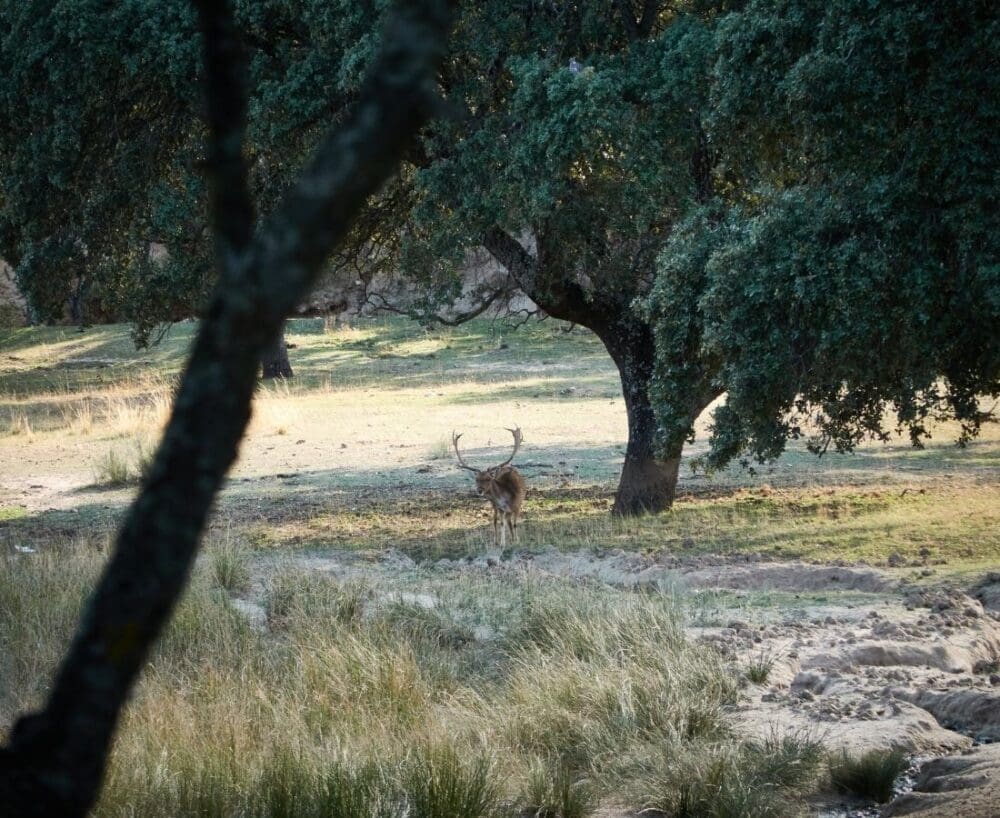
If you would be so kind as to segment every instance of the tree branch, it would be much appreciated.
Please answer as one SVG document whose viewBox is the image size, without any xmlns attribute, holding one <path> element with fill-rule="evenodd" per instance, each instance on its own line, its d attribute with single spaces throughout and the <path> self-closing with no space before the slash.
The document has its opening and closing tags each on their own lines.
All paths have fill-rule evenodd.
<svg viewBox="0 0 1000 818">
<path fill-rule="evenodd" d="M 222 230 L 220 263 L 226 265 L 186 366 L 165 434 L 143 487 L 128 512 L 112 556 L 90 600 L 74 640 L 60 668 L 44 711 L 20 718 L 0 752 L 0 803 L 8 814 L 22 816 L 83 816 L 96 799 L 119 715 L 152 644 L 165 625 L 187 581 L 205 521 L 247 425 L 260 356 L 292 306 L 304 295 L 329 251 L 345 235 L 358 209 L 389 175 L 425 117 L 427 93 L 440 58 L 449 17 L 447 0 L 414 0 L 395 14 L 358 106 L 342 127 L 331 133 L 295 189 L 263 229 L 240 251 L 252 223 L 244 209 L 237 219 L 227 207 L 245 208 L 241 193 L 222 190 L 234 177 L 243 125 L 229 120 L 244 113 L 244 102 L 214 98 L 233 93 L 238 69 L 232 62 L 231 19 L 223 1 L 199 0 L 205 31 L 211 144 L 209 154 L 220 159 L 209 166 L 215 220 Z"/>
<path fill-rule="evenodd" d="M 516 239 L 497 225 L 493 225 L 483 236 L 483 245 L 499 263 L 504 266 L 522 291 L 551 316 L 593 328 L 595 323 L 606 324 L 608 317 L 599 314 L 578 282 L 543 268 L 538 259 L 530 254 Z"/>
<path fill-rule="evenodd" d="M 371 306 L 375 311 L 400 315 L 417 321 L 455 327 L 477 318 L 499 302 L 502 307 L 504 301 L 508 302 L 516 289 L 510 285 L 509 275 L 503 286 L 491 288 L 483 293 L 476 304 L 467 310 L 448 315 L 399 306 L 393 303 L 382 293 L 369 291 L 366 285 L 364 303 Z"/>
</svg>

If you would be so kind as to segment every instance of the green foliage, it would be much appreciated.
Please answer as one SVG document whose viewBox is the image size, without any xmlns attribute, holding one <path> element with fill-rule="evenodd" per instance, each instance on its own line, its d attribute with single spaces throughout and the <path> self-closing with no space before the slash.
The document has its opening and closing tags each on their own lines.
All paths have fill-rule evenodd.
<svg viewBox="0 0 1000 818">
<path fill-rule="evenodd" d="M 32 2 L 0 5 L 0 71 L 6 79 L 0 91 L 0 113 L 6 125 L 0 135 L 0 256 L 11 263 L 36 320 L 61 319 L 70 301 L 73 319 L 83 322 L 125 318 L 134 322 L 136 340 L 146 344 L 157 324 L 197 314 L 214 280 L 206 221 L 198 71 L 200 48 L 193 5 L 185 0 L 130 0 L 110 6 L 90 0 L 70 0 L 57 4 Z M 261 208 L 269 211 L 324 131 L 356 96 L 361 75 L 373 56 L 385 3 L 379 2 L 374 13 L 350 3 L 315 0 L 290 7 L 279 0 L 233 4 L 247 51 L 251 122 L 246 150 L 252 171 L 252 187 Z"/>
<path fill-rule="evenodd" d="M 750 4 L 718 24 L 710 138 L 726 153 L 722 164 L 735 187 L 715 214 L 690 214 L 660 256 L 658 281 L 644 308 L 654 326 L 659 358 L 654 388 L 665 448 L 675 441 L 682 425 L 673 392 L 684 389 L 694 360 L 710 361 L 716 392 L 728 392 L 727 403 L 716 411 L 708 465 L 718 467 L 744 452 L 760 462 L 780 455 L 787 439 L 808 435 L 814 451 L 849 450 L 866 438 L 885 439 L 892 429 L 907 432 L 915 445 L 928 436 L 928 420 L 958 418 L 963 442 L 976 433 L 983 419 L 978 396 L 1000 394 L 1000 276 L 996 177 L 999 83 L 989 64 L 995 57 L 999 22 L 984 3 L 958 1 L 933 7 L 917 2 L 895 4 L 787 2 Z M 698 334 L 699 357 L 675 356 L 685 339 Z"/>
<path fill-rule="evenodd" d="M 484 0 L 462 4 L 441 83 L 456 114 L 427 126 L 420 148 L 361 216 L 341 260 L 359 263 L 362 275 L 401 272 L 420 283 L 416 312 L 428 313 L 461 293 L 458 268 L 494 224 L 531 241 L 540 266 L 533 297 L 555 315 L 574 296 L 572 320 L 596 324 L 656 342 L 656 371 L 632 373 L 657 410 L 659 452 L 675 456 L 692 433 L 694 415 L 716 395 L 729 394 L 715 416 L 708 465 L 774 458 L 791 438 L 810 436 L 814 450 L 844 450 L 897 429 L 919 444 L 936 418 L 958 418 L 966 441 L 984 421 L 977 397 L 1000 393 L 1000 238 L 995 170 L 1000 150 L 997 57 L 1000 21 L 983 0 L 824 3 L 820 0 L 664 2 L 646 21 L 624 17 L 627 3 L 517 4 Z M 197 84 L 198 39 L 189 2 L 130 0 L 112 7 L 89 0 L 32 2 L 1 6 L 0 117 L 0 254 L 13 264 L 36 318 L 58 318 L 70 298 L 81 321 L 115 315 L 131 320 L 142 343 L 160 322 L 196 313 L 213 283 L 206 237 Z M 388 3 L 241 1 L 234 4 L 248 59 L 249 123 L 246 149 L 257 208 L 269 212 L 324 130 L 353 104 Z M 168 254 L 150 256 L 151 241 Z"/>
<path fill-rule="evenodd" d="M 178 110 L 194 111 L 197 46 L 190 3 L 132 0 L 112 6 L 87 0 L 55 4 L 39 2 L 4 4 L 0 10 L 0 72 L 5 78 L 0 94 L 0 114 L 6 123 L 0 138 L 0 254 L 15 266 L 18 281 L 38 319 L 60 318 L 71 295 L 76 313 L 89 301 L 92 317 L 100 318 L 102 307 L 113 311 L 127 301 L 149 241 L 159 240 L 155 214 L 148 206 L 153 188 L 179 183 L 171 179 L 186 163 L 185 176 L 194 177 L 196 157 L 194 117 L 178 122 Z"/>
</svg>

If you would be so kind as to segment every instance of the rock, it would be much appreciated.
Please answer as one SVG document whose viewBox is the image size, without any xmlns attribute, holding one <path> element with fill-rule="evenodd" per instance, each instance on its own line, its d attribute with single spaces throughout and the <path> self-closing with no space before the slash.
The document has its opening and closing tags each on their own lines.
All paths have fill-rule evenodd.
<svg viewBox="0 0 1000 818">
<path fill-rule="evenodd" d="M 939 692 L 925 689 L 920 691 L 908 690 L 893 690 L 893 694 L 898 698 L 908 701 L 930 712 L 941 724 L 961 730 L 976 737 L 977 740 L 1000 741 L 1000 694 L 986 691 L 970 690 L 957 690 L 946 692 Z"/>
<path fill-rule="evenodd" d="M 983 624 L 990 622 L 990 628 L 969 628 L 959 636 L 948 641 L 932 641 L 926 638 L 917 641 L 903 640 L 860 640 L 848 651 L 833 650 L 817 652 L 803 660 L 803 669 L 820 668 L 843 670 L 859 667 L 926 667 L 951 673 L 960 672 L 971 672 L 976 662 L 993 655 L 1000 644 L 1000 630 L 989 620 L 982 620 Z"/>
<path fill-rule="evenodd" d="M 752 562 L 745 565 L 730 564 L 699 568 L 682 573 L 684 580 L 688 586 L 736 589 L 758 589 L 762 588 L 791 591 L 807 591 L 835 589 L 874 592 L 885 591 L 894 585 L 893 581 L 876 570 L 790 562 L 784 563 Z"/>
<path fill-rule="evenodd" d="M 905 559 L 898 552 L 894 552 L 889 555 L 887 561 L 887 565 L 891 567 L 899 567 L 905 565 Z"/>
<path fill-rule="evenodd" d="M 971 595 L 987 610 L 1000 614 L 1000 572 L 990 572 L 978 583 L 970 590 Z"/>
<path fill-rule="evenodd" d="M 378 557 L 378 561 L 384 565 L 402 570 L 407 570 L 417 568 L 416 563 L 413 559 L 394 548 L 389 548 L 382 552 Z"/>
<path fill-rule="evenodd" d="M 889 804 L 883 814 L 888 818 L 899 816 L 917 816 L 921 818 L 933 818 L 938 815 L 953 818 L 997 818 L 1000 798 L 1000 745 L 984 745 L 967 751 L 958 756 L 934 759 L 921 766 L 914 790 L 897 798 Z"/>
<path fill-rule="evenodd" d="M 879 696 L 874 702 L 871 696 L 854 694 L 839 696 L 824 695 L 814 702 L 800 701 L 799 709 L 791 709 L 779 701 L 764 698 L 734 715 L 736 729 L 751 738 L 764 739 L 776 735 L 800 735 L 821 732 L 827 749 L 836 752 L 842 749 L 852 753 L 899 748 L 911 754 L 922 754 L 957 751 L 970 747 L 973 742 L 969 737 L 941 727 L 928 712 L 907 702 Z"/>
<path fill-rule="evenodd" d="M 257 630 L 266 630 L 267 617 L 267 613 L 264 607 L 255 601 L 238 598 L 230 598 L 230 603 L 234 609 L 244 616 L 250 626 Z"/>
<path fill-rule="evenodd" d="M 428 610 L 436 608 L 438 604 L 438 599 L 429 594 L 424 593 L 402 592 L 396 594 L 390 595 L 388 599 L 412 606 L 423 608 Z"/>
</svg>

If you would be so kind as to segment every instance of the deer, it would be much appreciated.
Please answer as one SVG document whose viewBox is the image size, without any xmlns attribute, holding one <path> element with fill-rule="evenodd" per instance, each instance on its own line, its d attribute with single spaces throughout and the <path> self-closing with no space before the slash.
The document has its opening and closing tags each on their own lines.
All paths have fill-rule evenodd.
<svg viewBox="0 0 1000 818">
<path fill-rule="evenodd" d="M 513 451 L 507 459 L 498 465 L 481 470 L 467 464 L 461 454 L 459 447 L 460 434 L 452 433 L 452 443 L 461 468 L 474 473 L 477 491 L 489 500 L 493 508 L 494 547 L 499 545 L 501 549 L 506 546 L 506 530 L 510 530 L 512 541 L 516 542 L 519 519 L 527 488 L 526 481 L 519 471 L 510 464 L 517 453 L 523 440 L 520 428 L 506 429 L 513 435 L 514 443 Z"/>
</svg>

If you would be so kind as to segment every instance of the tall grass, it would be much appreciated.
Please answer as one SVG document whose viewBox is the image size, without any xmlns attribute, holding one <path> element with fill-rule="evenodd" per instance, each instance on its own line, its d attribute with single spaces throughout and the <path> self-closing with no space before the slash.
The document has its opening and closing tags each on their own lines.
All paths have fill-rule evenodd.
<svg viewBox="0 0 1000 818">
<path fill-rule="evenodd" d="M 155 453 L 155 445 L 143 435 L 134 438 L 130 450 L 123 453 L 119 446 L 112 446 L 94 463 L 94 481 L 97 486 L 118 487 L 140 482 L 147 474 L 152 464 Z"/>
<path fill-rule="evenodd" d="M 267 625 L 254 627 L 231 605 L 229 592 L 244 589 L 248 553 L 226 536 L 211 540 L 124 716 L 97 816 L 382 816 L 386 818 L 492 818 L 517 812 L 552 818 L 580 818 L 607 804 L 660 810 L 665 815 L 787 816 L 796 814 L 795 795 L 808 789 L 813 765 L 805 748 L 778 743 L 749 746 L 731 735 L 723 709 L 735 701 L 741 680 L 717 655 L 684 640 L 674 600 L 661 594 L 636 595 L 528 578 L 491 583 L 451 578 L 452 591 L 434 596 L 435 605 L 408 603 L 406 595 L 287 568 L 272 569 L 262 597 Z M 0 577 L 0 711 L 9 725 L 15 711 L 39 702 L 104 557 L 89 549 L 10 557 Z M 492 622 L 494 636 L 475 638 L 475 623 Z"/>
<path fill-rule="evenodd" d="M 33 432 L 66 432 L 83 436 L 98 435 L 126 438 L 155 434 L 165 426 L 173 396 L 174 382 L 160 375 L 147 373 L 137 376 L 124 378 L 112 383 L 102 383 L 89 388 L 67 383 L 64 389 L 50 389 L 32 392 L 20 398 L 12 394 L 6 397 L 8 420 L 5 430 L 0 426 L 0 434 L 23 435 Z"/>
</svg>

